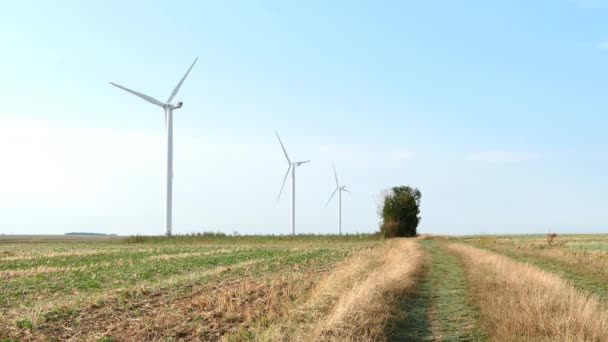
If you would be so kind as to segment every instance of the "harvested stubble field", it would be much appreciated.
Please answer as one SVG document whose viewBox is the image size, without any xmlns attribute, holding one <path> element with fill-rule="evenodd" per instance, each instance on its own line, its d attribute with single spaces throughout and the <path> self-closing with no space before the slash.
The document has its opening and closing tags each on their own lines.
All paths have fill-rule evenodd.
<svg viewBox="0 0 608 342">
<path fill-rule="evenodd" d="M 608 235 L 560 235 L 549 248 L 545 236 L 487 236 L 453 237 L 424 236 L 414 239 L 383 240 L 373 235 L 348 236 L 246 237 L 202 236 L 195 237 L 65 238 L 0 237 L 0 341 L 214 341 L 218 340 L 307 341 L 608 341 Z"/>
</svg>

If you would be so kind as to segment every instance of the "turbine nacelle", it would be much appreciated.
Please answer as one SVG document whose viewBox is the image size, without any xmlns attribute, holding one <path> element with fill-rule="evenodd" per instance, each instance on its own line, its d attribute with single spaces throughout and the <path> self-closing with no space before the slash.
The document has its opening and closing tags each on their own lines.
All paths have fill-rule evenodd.
<svg viewBox="0 0 608 342">
<path fill-rule="evenodd" d="M 336 187 L 329 198 L 325 206 L 326 207 L 328 206 L 331 200 L 338 191 L 343 192 L 341 191 L 349 192 L 351 191 L 347 190 L 345 185 L 340 185 L 335 167 L 335 163 L 332 162 L 334 173 L 336 185 Z"/>
<path fill-rule="evenodd" d="M 296 166 L 297 167 L 303 164 L 310 162 L 310 160 L 302 161 L 298 161 L 292 162 L 289 157 L 287 152 L 278 134 L 279 133 L 275 131 L 275 133 L 280 144 L 283 152 L 287 161 L 289 165 L 287 170 L 285 174 L 284 180 L 278 195 L 277 200 L 279 200 L 281 196 L 282 192 L 283 189 L 288 177 L 288 176 L 291 171 L 292 173 Z"/>
<path fill-rule="evenodd" d="M 173 104 L 169 103 L 165 104 L 165 108 L 172 109 L 177 109 L 182 108 L 183 104 L 184 103 L 180 101 L 175 104 Z"/>
<path fill-rule="evenodd" d="M 157 99 L 147 95 L 125 87 L 115 83 L 110 82 L 112 85 L 130 93 L 141 98 L 146 101 L 163 108 L 164 109 L 177 109 L 183 107 L 183 102 L 180 101 L 175 104 L 171 103 L 179 91 L 182 85 L 197 61 L 198 59 L 197 57 L 182 78 L 175 87 L 167 100 L 168 101 L 163 102 Z"/>
<path fill-rule="evenodd" d="M 338 234 L 341 235 L 342 233 L 342 191 L 351 193 L 349 192 L 351 191 L 347 190 L 345 185 L 340 185 L 337 174 L 334 161 L 332 163 L 336 186 L 328 200 L 325 206 L 326 207 L 327 207 L 336 193 L 338 193 L 339 204 L 338 209 L 339 218 L 338 229 Z"/>
<path fill-rule="evenodd" d="M 306 160 L 308 161 L 304 161 L 294 162 L 290 164 L 294 167 L 297 167 L 303 164 L 310 162 L 310 160 Z"/>
</svg>

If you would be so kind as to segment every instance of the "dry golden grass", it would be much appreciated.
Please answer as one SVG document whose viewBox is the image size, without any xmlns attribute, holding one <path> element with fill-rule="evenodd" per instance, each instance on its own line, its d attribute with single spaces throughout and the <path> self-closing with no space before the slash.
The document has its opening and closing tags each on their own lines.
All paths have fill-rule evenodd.
<svg viewBox="0 0 608 342">
<path fill-rule="evenodd" d="M 241 247 L 237 248 L 225 248 L 211 251 L 201 252 L 195 252 L 174 254 L 170 254 L 154 255 L 149 257 L 150 260 L 163 260 L 178 259 L 199 256 L 206 256 L 218 254 L 223 254 L 239 252 L 244 250 L 251 249 L 246 247 Z"/>
<path fill-rule="evenodd" d="M 483 241 L 481 245 L 502 253 L 506 253 L 513 252 L 519 255 L 523 255 L 538 256 L 544 259 L 565 265 L 571 268 L 601 277 L 608 278 L 608 253 L 604 250 L 579 250 L 560 247 L 548 248 L 541 248 L 536 244 L 509 244 L 491 240 L 489 241 Z"/>
<path fill-rule="evenodd" d="M 0 279 L 5 278 L 3 279 L 47 273 L 60 272 L 81 271 L 98 267 L 121 266 L 126 262 L 122 259 L 119 259 L 111 262 L 103 262 L 80 266 L 69 266 L 61 267 L 39 266 L 26 269 L 10 270 L 0 270 Z M 215 255 L 233 253 L 248 249 L 246 248 L 226 248 L 217 250 L 202 252 L 197 252 L 173 254 L 168 254 L 154 255 L 147 258 L 151 260 L 165 260 L 186 258 L 191 257 Z M 55 253 L 52 255 L 46 254 L 45 257 L 52 256 L 69 256 L 94 254 L 98 253 Z M 29 257 L 26 259 L 32 259 L 35 257 Z M 132 264 L 134 262 L 130 261 L 128 262 Z"/>
<path fill-rule="evenodd" d="M 110 253 L 110 251 L 106 251 L 98 250 L 82 250 L 80 251 L 56 252 L 51 252 L 20 255 L 12 256 L 0 257 L 0 261 L 30 260 L 32 259 L 54 257 L 79 256 L 90 255 L 104 253 Z M 111 251 L 112 252 L 119 252 L 117 251 Z"/>
<path fill-rule="evenodd" d="M 530 265 L 514 261 L 506 257 L 483 250 L 459 244 L 451 244 L 446 247 L 463 260 L 470 285 L 482 314 L 482 318 L 493 341 L 608 341 L 608 308 L 594 296 L 577 290 L 560 277 L 541 270 Z"/>
<path fill-rule="evenodd" d="M 68 322 L 71 326 L 57 327 L 49 327 L 55 336 L 59 336 L 87 340 L 94 340 L 101 336 L 109 336 L 116 340 L 135 341 L 152 341 L 161 340 L 165 336 L 173 336 L 176 340 L 185 341 L 201 340 L 206 341 L 215 341 L 224 340 L 229 335 L 238 340 L 246 338 L 251 325 L 257 322 L 276 319 L 283 314 L 287 303 L 303 295 L 323 277 L 328 270 L 311 266 L 298 272 L 263 275 L 248 274 L 219 281 L 213 281 L 195 289 L 190 295 L 174 297 L 165 291 L 154 293 L 146 293 L 113 301 L 109 300 L 105 301 L 102 307 L 92 306 L 81 312 L 77 318 L 78 326 Z M 123 310 L 124 306 L 137 307 L 139 310 Z"/>
<path fill-rule="evenodd" d="M 389 320 L 394 314 L 401 297 L 405 295 L 411 290 L 422 267 L 425 254 L 414 240 L 395 239 L 389 241 L 383 246 L 374 250 L 361 251 L 350 258 L 315 287 L 308 299 L 288 311 L 289 318 L 272 326 L 266 333 L 261 335 L 261 340 L 304 341 L 380 341 L 386 339 L 385 333 Z"/>
<path fill-rule="evenodd" d="M 380 256 L 381 266 L 369 274 L 366 279 L 358 283 L 342 296 L 330 314 L 315 330 L 315 339 L 361 341 L 376 341 L 384 339 L 387 323 L 394 313 L 401 298 L 413 289 L 424 262 L 424 253 L 417 243 L 413 241 L 396 240 L 391 242 L 392 246 Z"/>
<path fill-rule="evenodd" d="M 59 272 L 82 271 L 90 268 L 101 267 L 106 267 L 118 265 L 118 266 L 123 264 L 122 260 L 111 262 L 105 262 L 88 265 L 71 267 L 73 266 L 59 267 L 55 267 L 41 266 L 27 269 L 15 270 L 0 270 L 0 279 L 4 277 L 4 279 L 37 274 Z"/>
<path fill-rule="evenodd" d="M 91 268 L 115 266 L 122 266 L 125 262 L 122 258 L 111 262 L 103 262 L 80 266 L 51 267 L 49 266 L 39 266 L 25 269 L 9 270 L 0 270 L 0 279 L 4 278 L 4 279 L 45 273 L 79 271 L 83 271 Z M 211 251 L 173 254 L 168 254 L 154 255 L 147 258 L 151 260 L 165 260 L 176 259 L 200 256 L 205 256 L 238 252 L 246 248 L 229 248 Z M 96 253 L 79 253 L 54 253 L 52 256 L 68 256 L 98 254 Z M 48 253 L 45 257 L 51 256 Z M 32 259 L 35 257 L 27 257 Z M 132 264 L 132 260 L 128 262 Z"/>
<path fill-rule="evenodd" d="M 288 314 L 282 319 L 275 322 L 270 326 L 256 332 L 259 339 L 265 341 L 294 341 L 303 340 L 310 332 L 315 323 L 325 317 L 335 304 L 342 294 L 356 282 L 363 280 L 370 270 L 379 266 L 379 255 L 381 249 L 386 248 L 386 245 L 378 248 L 366 248 L 358 251 L 345 260 L 330 273 L 305 296 L 291 306 L 288 310 Z"/>
<path fill-rule="evenodd" d="M 553 260 L 566 263 L 578 267 L 583 265 L 587 268 L 592 270 L 595 272 L 601 272 L 608 275 L 608 255 L 605 251 L 583 250 L 572 250 L 564 248 L 555 248 L 553 249 L 536 251 L 536 253 L 547 257 Z"/>
<path fill-rule="evenodd" d="M 193 294 L 183 298 L 169 299 L 152 298 L 148 295 L 129 303 L 141 308 L 139 313 L 117 310 L 119 303 L 106 303 L 107 307 L 100 310 L 96 308 L 84 313 L 80 318 L 83 331 L 87 339 L 94 340 L 99 334 L 91 334 L 86 331 L 96 331 L 120 340 L 139 341 L 159 340 L 164 336 L 173 336 L 182 341 L 200 340 L 209 341 L 221 340 L 227 334 L 239 335 L 240 330 L 246 331 L 251 324 L 262 317 L 272 320 L 282 313 L 285 303 L 305 292 L 320 275 L 312 271 L 307 271 L 297 274 L 289 274 L 259 277 L 247 277 L 210 283 L 199 289 Z"/>
<path fill-rule="evenodd" d="M 380 257 L 380 266 L 369 274 L 365 279 L 357 283 L 342 295 L 328 316 L 318 323 L 313 330 L 313 340 L 369 341 L 379 341 L 385 339 L 385 333 L 387 325 L 401 297 L 407 294 L 413 287 L 422 268 L 425 254 L 415 241 L 398 239 L 389 241 L 390 248 L 384 250 Z"/>
<path fill-rule="evenodd" d="M 64 298 L 60 301 L 48 302 L 42 301 L 33 307 L 16 307 L 4 313 L 0 322 L 0 337 L 10 337 L 22 340 L 45 340 L 54 335 L 58 340 L 93 341 L 106 335 L 116 341 L 148 341 L 165 340 L 164 336 L 172 336 L 179 341 L 203 340 L 214 341 L 225 340 L 229 335 L 235 340 L 247 339 L 255 326 L 266 324 L 283 316 L 290 303 L 304 296 L 336 266 L 330 262 L 312 260 L 285 266 L 279 261 L 259 267 L 260 260 L 253 259 L 229 266 L 221 266 L 194 273 L 163 279 L 156 283 L 114 290 L 87 297 Z M 26 320 L 34 323 L 35 329 L 22 329 L 15 325 L 16 320 Z M 207 282 L 200 282 L 204 277 L 212 277 Z"/>
<path fill-rule="evenodd" d="M 94 255 L 99 254 L 122 253 L 126 251 L 144 253 L 148 252 L 161 251 L 158 249 L 146 248 L 132 249 L 123 248 L 119 249 L 101 249 L 81 250 L 65 251 L 61 252 L 51 251 L 44 252 L 32 251 L 25 253 L 21 251 L 16 255 L 12 255 L 0 257 L 0 262 L 7 261 L 28 260 L 59 257 L 80 256 Z"/>
</svg>

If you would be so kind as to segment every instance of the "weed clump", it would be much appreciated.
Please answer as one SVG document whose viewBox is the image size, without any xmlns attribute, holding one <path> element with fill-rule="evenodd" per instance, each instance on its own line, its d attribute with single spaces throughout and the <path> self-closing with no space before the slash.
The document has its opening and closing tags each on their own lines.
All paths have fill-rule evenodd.
<svg viewBox="0 0 608 342">
<path fill-rule="evenodd" d="M 31 320 L 27 319 L 18 319 L 20 320 L 16 320 L 15 323 L 17 326 L 18 327 L 24 329 L 33 329 L 33 323 Z"/>
<path fill-rule="evenodd" d="M 557 236 L 557 234 L 555 233 L 548 233 L 547 236 L 547 243 L 548 247 L 552 247 L 554 241 Z"/>
</svg>

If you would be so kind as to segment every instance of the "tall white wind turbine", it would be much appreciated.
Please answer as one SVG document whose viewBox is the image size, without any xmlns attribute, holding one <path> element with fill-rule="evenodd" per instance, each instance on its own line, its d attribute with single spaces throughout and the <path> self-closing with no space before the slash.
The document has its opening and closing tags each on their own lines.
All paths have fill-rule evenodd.
<svg viewBox="0 0 608 342">
<path fill-rule="evenodd" d="M 289 165 L 282 184 L 277 200 L 279 200 L 281 196 L 282 192 L 288 176 L 290 172 L 292 177 L 291 206 L 291 234 L 295 236 L 295 185 L 296 181 L 295 176 L 295 168 L 305 163 L 311 162 L 309 160 L 292 162 L 289 157 L 285 148 L 277 132 L 275 131 L 276 135 L 278 139 L 287 161 Z"/>
<path fill-rule="evenodd" d="M 338 192 L 339 204 L 339 235 L 341 235 L 342 231 L 342 192 L 344 191 L 349 192 L 343 184 L 342 187 L 339 183 L 337 174 L 335 166 L 336 165 L 332 162 L 334 173 L 336 183 L 336 187 L 335 189 L 328 200 L 325 207 L 329 204 L 334 195 Z"/>
<path fill-rule="evenodd" d="M 166 176 L 166 215 L 165 219 L 166 233 L 167 236 L 171 236 L 172 232 L 172 189 L 173 167 L 173 110 L 181 108 L 184 102 L 178 102 L 174 104 L 172 102 L 180 89 L 183 83 L 199 58 L 197 57 L 179 82 L 173 90 L 166 102 L 162 102 L 154 98 L 111 82 L 110 84 L 128 92 L 162 108 L 165 116 L 165 127 L 167 143 Z"/>
</svg>

